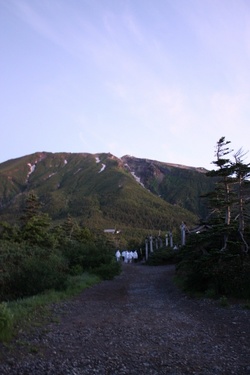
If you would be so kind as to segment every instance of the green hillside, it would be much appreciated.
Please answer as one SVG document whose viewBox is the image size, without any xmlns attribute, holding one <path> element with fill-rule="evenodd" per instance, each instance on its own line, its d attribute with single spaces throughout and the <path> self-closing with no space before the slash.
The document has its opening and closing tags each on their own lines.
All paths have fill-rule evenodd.
<svg viewBox="0 0 250 375">
<path fill-rule="evenodd" d="M 116 228 L 121 230 L 120 238 L 144 238 L 148 234 L 161 231 L 165 232 L 171 229 L 178 229 L 181 222 L 185 220 L 190 227 L 196 223 L 200 215 L 199 204 L 197 196 L 202 190 L 206 190 L 207 186 L 203 179 L 204 174 L 184 169 L 167 167 L 164 163 L 156 162 L 149 167 L 145 159 L 137 159 L 137 166 L 141 166 L 135 172 L 145 184 L 140 183 L 131 171 L 134 166 L 130 159 L 120 159 L 110 154 L 98 154 L 50 153 L 43 152 L 29 155 L 0 164 L 0 220 L 14 223 L 19 220 L 27 197 L 30 192 L 34 192 L 42 204 L 42 210 L 49 214 L 55 224 L 66 220 L 69 215 L 76 220 L 83 226 L 102 233 L 106 228 Z M 149 169 L 161 172 L 155 178 Z"/>
<path fill-rule="evenodd" d="M 188 167 L 181 165 L 160 162 L 147 159 L 141 159 L 129 156 L 125 156 L 121 159 L 128 165 L 129 170 L 134 172 L 138 176 L 145 187 L 158 196 L 167 202 L 190 211 L 202 218 L 206 217 L 207 213 L 207 207 L 201 196 L 214 189 L 214 180 L 206 176 L 207 171 L 203 168 Z"/>
</svg>

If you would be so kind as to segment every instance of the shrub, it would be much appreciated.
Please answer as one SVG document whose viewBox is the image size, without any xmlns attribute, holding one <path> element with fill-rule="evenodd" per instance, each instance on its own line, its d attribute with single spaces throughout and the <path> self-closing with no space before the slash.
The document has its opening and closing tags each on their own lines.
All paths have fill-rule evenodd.
<svg viewBox="0 0 250 375">
<path fill-rule="evenodd" d="M 243 308 L 250 310 L 250 300 L 248 300 L 244 303 Z"/>
<path fill-rule="evenodd" d="M 65 288 L 67 284 L 67 265 L 64 258 L 60 254 L 52 253 L 48 254 L 47 250 L 37 248 L 33 254 L 29 257 L 25 258 L 18 270 L 12 273 L 11 282 L 11 288 L 17 298 L 27 296 L 31 296 L 42 292 L 49 289 L 61 290 Z"/>
<path fill-rule="evenodd" d="M 98 276 L 105 280 L 110 280 L 114 278 L 116 276 L 120 274 L 121 270 L 121 266 L 120 262 L 114 261 L 113 261 L 109 263 L 104 263 L 99 265 L 98 267 L 94 268 L 92 272 Z"/>
<path fill-rule="evenodd" d="M 5 341 L 9 340 L 12 334 L 13 322 L 13 316 L 8 308 L 6 303 L 2 302 L 0 305 L 0 341 Z"/>
<path fill-rule="evenodd" d="M 229 303 L 227 297 L 225 296 L 221 296 L 219 300 L 220 306 L 223 307 L 229 307 Z"/>
<path fill-rule="evenodd" d="M 0 302 L 8 299 L 12 299 L 12 295 L 13 293 L 12 289 L 11 282 L 13 275 L 13 273 L 19 270 L 25 258 L 25 257 L 29 256 L 29 252 L 24 245 L 19 244 L 8 241 L 0 241 Z"/>
<path fill-rule="evenodd" d="M 250 258 L 248 255 L 242 256 L 238 253 L 237 248 L 232 248 L 224 252 L 214 249 L 207 250 L 198 246 L 193 247 L 189 246 L 182 250 L 176 268 L 177 279 L 182 279 L 183 290 L 194 292 L 201 292 L 207 294 L 209 290 L 213 290 L 213 295 L 249 299 L 250 295 Z"/>
<path fill-rule="evenodd" d="M 96 244 L 92 242 L 86 243 L 82 243 L 75 241 L 68 241 L 62 249 L 62 255 L 67 259 L 69 266 L 71 275 L 77 274 L 80 270 L 95 273 L 103 278 L 111 278 L 113 274 L 114 276 L 120 272 L 119 266 L 116 264 L 115 260 L 114 253 L 112 252 L 102 244 Z"/>
<path fill-rule="evenodd" d="M 22 243 L 22 244 L 13 243 L 9 241 L 0 241 L 0 301 L 11 300 L 40 293 L 47 289 L 60 289 L 64 288 L 66 284 L 68 268 L 66 260 L 64 259 L 59 251 L 41 248 Z"/>
<path fill-rule="evenodd" d="M 173 250 L 172 248 L 162 248 L 155 251 L 151 253 L 150 252 L 147 262 L 148 265 L 156 265 L 154 266 L 160 265 L 173 264 L 176 262 L 177 250 Z"/>
</svg>

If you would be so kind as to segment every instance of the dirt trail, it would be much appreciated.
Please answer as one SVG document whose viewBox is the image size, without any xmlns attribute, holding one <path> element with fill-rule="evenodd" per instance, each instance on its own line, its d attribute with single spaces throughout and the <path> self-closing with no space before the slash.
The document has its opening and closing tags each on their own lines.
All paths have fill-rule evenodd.
<svg viewBox="0 0 250 375">
<path fill-rule="evenodd" d="M 115 375 L 126 374 L 134 375 L 149 374 L 176 374 L 236 374 L 241 375 L 250 374 L 250 311 L 235 305 L 224 309 L 215 301 L 189 299 L 173 285 L 174 266 L 150 267 L 142 265 L 124 264 L 122 273 L 112 281 L 106 281 L 88 289 L 72 300 L 52 306 L 53 314 L 59 321 L 36 329 L 32 334 L 22 333 L 11 348 L 1 346 L 2 353 L 0 365 L 0 374 L 72 375 L 89 374 Z"/>
</svg>

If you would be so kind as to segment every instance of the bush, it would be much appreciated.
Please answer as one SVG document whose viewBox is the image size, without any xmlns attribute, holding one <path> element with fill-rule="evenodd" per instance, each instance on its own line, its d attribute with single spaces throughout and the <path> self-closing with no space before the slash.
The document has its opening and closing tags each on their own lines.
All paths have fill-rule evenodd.
<svg viewBox="0 0 250 375">
<path fill-rule="evenodd" d="M 25 244 L 18 244 L 5 241 L 0 241 L 0 301 L 11 300 L 40 293 L 47 289 L 54 289 L 58 290 L 64 288 L 66 284 L 68 268 L 66 260 L 62 257 L 61 253 L 54 250 L 40 248 Z"/>
<path fill-rule="evenodd" d="M 9 340 L 12 334 L 13 322 L 13 316 L 10 311 L 7 307 L 7 304 L 3 302 L 3 303 L 0 304 L 0 341 L 5 341 Z"/>
<path fill-rule="evenodd" d="M 150 253 L 148 258 L 147 263 L 149 265 L 155 266 L 159 265 L 174 264 L 176 261 L 177 254 L 177 250 L 173 250 L 172 248 L 162 248 L 160 249 L 153 251 L 155 252 Z"/>
<path fill-rule="evenodd" d="M 29 257 L 25 258 L 17 271 L 13 271 L 11 276 L 11 289 L 14 296 L 20 298 L 20 297 L 36 295 L 48 289 L 63 290 L 67 284 L 67 265 L 64 258 L 60 254 L 52 253 L 48 254 L 47 250 L 36 248 L 34 253 Z"/>
<path fill-rule="evenodd" d="M 224 295 L 220 297 L 219 302 L 221 307 L 229 307 L 229 302 L 226 296 L 225 297 Z"/>
<path fill-rule="evenodd" d="M 224 252 L 217 250 L 204 251 L 204 248 L 196 247 L 192 248 L 189 246 L 182 250 L 179 256 L 179 260 L 176 266 L 176 271 L 177 279 L 181 279 L 184 290 L 194 292 L 201 292 L 207 294 L 209 290 L 213 290 L 213 295 L 248 299 L 250 296 L 250 259 L 249 255 L 241 256 L 236 249 L 231 249 Z"/>
<path fill-rule="evenodd" d="M 121 266 L 120 262 L 118 262 L 114 260 L 115 261 L 109 262 L 111 263 L 102 264 L 95 268 L 94 268 L 92 272 L 98 276 L 105 280 L 110 280 L 114 278 L 116 276 L 120 274 L 121 270 Z"/>
<path fill-rule="evenodd" d="M 23 263 L 24 259 L 30 255 L 29 250 L 23 245 L 15 243 L 8 241 L 0 241 L 0 302 L 8 299 L 12 299 L 12 295 L 13 293 L 11 284 L 13 273 L 18 271 Z"/>
<path fill-rule="evenodd" d="M 63 256 L 67 259 L 69 266 L 70 274 L 74 275 L 80 272 L 88 271 L 92 273 L 95 273 L 104 279 L 109 279 L 120 273 L 120 269 L 119 266 L 115 260 L 114 253 L 112 252 L 102 244 L 96 244 L 92 242 L 86 243 L 82 243 L 74 241 L 68 241 L 62 249 Z"/>
</svg>

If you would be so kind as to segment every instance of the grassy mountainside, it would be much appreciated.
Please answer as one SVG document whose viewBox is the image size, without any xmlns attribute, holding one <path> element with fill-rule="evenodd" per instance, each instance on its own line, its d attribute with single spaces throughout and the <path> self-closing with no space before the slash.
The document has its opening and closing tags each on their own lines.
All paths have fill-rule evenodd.
<svg viewBox="0 0 250 375">
<path fill-rule="evenodd" d="M 121 158 L 131 172 L 132 170 L 147 189 L 160 197 L 167 202 L 186 209 L 203 218 L 207 215 L 207 208 L 204 201 L 200 196 L 209 191 L 213 190 L 214 180 L 206 176 L 207 171 L 203 168 L 197 168 L 174 164 L 160 162 L 147 159 L 141 159 L 129 156 L 125 156 Z"/>
<path fill-rule="evenodd" d="M 206 186 L 201 172 L 171 167 L 166 164 L 139 159 L 126 157 L 119 159 L 112 155 L 104 153 L 100 154 L 52 153 L 41 152 L 29 155 L 0 164 L 0 220 L 6 220 L 10 222 L 16 222 L 21 214 L 27 195 L 32 191 L 37 195 L 42 203 L 43 211 L 48 213 L 55 222 L 64 221 L 69 214 L 82 225 L 101 232 L 106 228 L 114 228 L 121 229 L 124 235 L 132 237 L 141 233 L 143 237 L 153 231 L 166 231 L 172 228 L 179 228 L 181 221 L 186 221 L 190 226 L 195 223 L 199 214 L 199 204 L 196 197 Z M 142 185 L 136 176 L 140 177 Z M 135 174 L 131 173 L 132 169 Z"/>
</svg>

